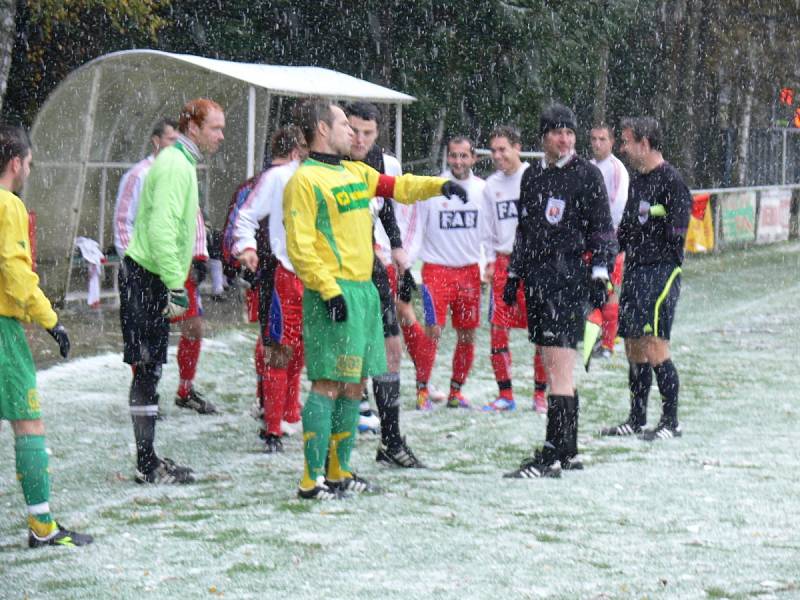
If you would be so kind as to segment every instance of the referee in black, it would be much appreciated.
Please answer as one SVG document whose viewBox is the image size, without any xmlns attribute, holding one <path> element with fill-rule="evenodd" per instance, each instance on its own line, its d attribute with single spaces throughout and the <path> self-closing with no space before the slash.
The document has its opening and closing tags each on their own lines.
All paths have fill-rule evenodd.
<svg viewBox="0 0 800 600">
<path fill-rule="evenodd" d="M 626 436 L 638 434 L 648 441 L 682 436 L 677 414 L 679 386 L 679 377 L 670 355 L 670 333 L 680 292 L 682 262 L 692 200 L 689 190 L 677 170 L 663 158 L 661 151 L 662 137 L 658 122 L 650 116 L 624 119 L 621 124 L 621 150 L 636 172 L 631 180 L 627 204 L 618 231 L 618 240 L 625 257 L 625 273 L 620 302 L 619 335 L 625 339 L 625 348 L 629 363 L 630 413 L 622 424 L 601 429 L 601 435 Z M 654 371 L 662 400 L 662 416 L 656 428 L 645 430 L 648 396 Z"/>
<path fill-rule="evenodd" d="M 579 403 L 573 377 L 577 342 L 582 339 L 586 312 L 589 304 L 599 307 L 605 302 L 609 274 L 617 249 L 605 185 L 600 169 L 575 154 L 576 117 L 569 108 L 555 103 L 542 112 L 540 122 L 544 159 L 532 163 L 521 179 L 519 218 L 504 294 L 506 304 L 514 305 L 518 286 L 524 282 L 530 341 L 543 348 L 543 357 L 549 385 L 546 437 L 544 446 L 505 477 L 518 478 L 559 477 L 562 469 L 583 469 L 582 464 L 576 459 Z"/>
</svg>

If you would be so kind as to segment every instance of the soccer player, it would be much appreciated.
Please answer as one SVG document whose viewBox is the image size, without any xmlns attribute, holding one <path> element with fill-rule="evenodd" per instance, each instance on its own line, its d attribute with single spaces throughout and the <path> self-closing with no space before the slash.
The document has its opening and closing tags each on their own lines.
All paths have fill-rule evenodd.
<svg viewBox="0 0 800 600">
<path fill-rule="evenodd" d="M 593 158 L 590 162 L 599 168 L 603 176 L 609 200 L 612 221 L 615 231 L 619 226 L 628 197 L 629 177 L 627 170 L 623 164 L 612 152 L 614 141 L 614 131 L 608 124 L 600 123 L 591 129 L 590 138 Z M 607 359 L 612 355 L 618 327 L 618 318 L 619 308 L 617 290 L 621 287 L 623 269 L 624 253 L 620 252 L 616 257 L 610 279 L 615 289 L 609 291 L 607 303 L 602 307 L 602 340 L 598 355 Z"/>
<path fill-rule="evenodd" d="M 398 272 L 403 278 L 410 267 L 408 256 L 402 246 L 401 234 L 395 218 L 393 200 L 381 198 L 372 198 L 372 207 L 379 217 L 375 222 L 375 246 L 376 250 L 372 279 L 380 295 L 385 349 L 387 364 L 387 372 L 373 376 L 373 391 L 378 409 L 381 440 L 376 456 L 376 461 L 385 465 L 409 468 L 423 468 L 424 466 L 410 449 L 400 431 L 400 377 L 399 372 L 402 349 L 395 299 L 398 288 Z M 383 152 L 382 148 L 376 144 L 381 122 L 380 112 L 373 103 L 357 102 L 347 106 L 346 111 L 353 134 L 350 158 L 356 161 L 362 161 L 381 173 L 397 176 L 402 174 L 400 163 L 396 158 Z M 359 430 L 366 417 L 362 399 Z"/>
<path fill-rule="evenodd" d="M 300 376 L 304 363 L 302 328 L 302 283 L 295 273 L 286 251 L 285 232 L 282 215 L 283 192 L 287 183 L 307 154 L 307 147 L 301 132 L 297 127 L 290 126 L 278 129 L 271 141 L 272 163 L 259 177 L 253 189 L 231 220 L 233 235 L 233 251 L 240 263 L 253 273 L 266 269 L 263 244 L 258 243 L 258 232 L 267 218 L 268 244 L 277 261 L 277 266 L 261 274 L 258 288 L 258 303 L 266 309 L 260 310 L 261 336 L 256 345 L 269 349 L 261 375 L 265 432 L 264 437 L 266 453 L 282 452 L 282 421 L 288 416 L 292 423 L 300 420 L 299 399 Z"/>
<path fill-rule="evenodd" d="M 491 361 L 499 391 L 498 397 L 483 408 L 487 411 L 510 411 L 515 409 L 511 376 L 512 357 L 509 347 L 509 328 L 528 328 L 523 290 L 518 290 L 516 306 L 508 306 L 503 300 L 503 291 L 507 278 L 508 264 L 517 228 L 520 183 L 523 173 L 530 165 L 520 159 L 521 141 L 519 132 L 514 127 L 500 126 L 491 133 L 489 143 L 496 172 L 487 179 L 484 191 L 484 212 L 490 237 L 486 249 L 487 263 L 484 275 L 491 286 L 489 309 L 491 328 L 490 332 Z M 539 413 L 546 412 L 546 395 L 547 381 L 542 359 L 541 349 L 537 347 L 534 356 L 535 389 L 533 407 Z"/>
<path fill-rule="evenodd" d="M 194 389 L 193 384 L 202 343 L 202 307 L 198 287 L 205 275 L 207 256 L 205 226 L 202 213 L 198 211 L 193 263 L 193 268 L 186 280 L 185 285 L 190 302 L 190 309 L 183 315 L 172 321 L 181 323 L 181 336 L 178 347 L 177 358 L 179 369 L 179 385 L 175 400 L 176 406 L 193 409 L 202 414 L 211 414 L 217 411 L 212 403 L 206 400 Z M 124 174 L 120 181 L 113 221 L 114 241 L 118 256 L 123 259 L 133 235 L 135 221 L 145 178 L 160 151 L 174 144 L 178 137 L 177 122 L 170 119 L 161 119 L 155 126 L 151 135 L 153 153 L 140 161 Z M 120 269 L 120 279 L 126 276 L 124 261 Z"/>
<path fill-rule="evenodd" d="M 524 174 L 521 181 L 519 221 L 503 296 L 506 304 L 515 305 L 520 284 L 524 282 L 529 335 L 531 342 L 543 346 L 543 356 L 549 387 L 545 446 L 505 477 L 522 478 L 559 477 L 562 469 L 580 469 L 584 467 L 577 459 L 577 441 L 579 402 L 573 379 L 577 343 L 582 337 L 587 299 L 597 306 L 604 304 L 608 278 L 608 266 L 617 250 L 607 197 L 600 170 L 575 154 L 576 117 L 570 109 L 556 103 L 543 110 L 540 119 L 540 131 L 545 158 L 534 163 Z M 584 257 L 591 252 L 590 264 Z"/>
<path fill-rule="evenodd" d="M 36 387 L 36 370 L 22 323 L 37 322 L 58 342 L 61 357 L 67 358 L 70 347 L 68 335 L 38 284 L 39 280 L 32 268 L 28 215 L 21 199 L 14 194 L 22 188 L 30 172 L 32 155 L 29 139 L 23 129 L 0 124 L 0 420 L 9 420 L 15 437 L 16 470 L 27 506 L 28 540 L 29 548 L 48 545 L 65 546 L 82 546 L 93 542 L 92 536 L 68 530 L 53 519 L 49 504 L 50 489 L 49 460 L 39 396 Z"/>
<path fill-rule="evenodd" d="M 667 439 L 683 435 L 677 417 L 679 385 L 679 376 L 670 356 L 670 334 L 680 290 L 684 246 L 692 202 L 690 193 L 678 171 L 664 159 L 661 152 L 662 136 L 657 120 L 647 117 L 624 119 L 621 125 L 622 150 L 636 172 L 631 181 L 628 200 L 618 231 L 619 244 L 625 253 L 625 273 L 620 304 L 620 334 L 624 339 L 629 368 L 630 410 L 628 418 L 621 425 L 601 429 L 602 435 L 625 436 L 641 433 L 644 440 Z M 662 400 L 662 414 L 657 427 L 647 430 L 642 429 L 646 423 L 647 402 L 654 372 Z"/>
<path fill-rule="evenodd" d="M 449 408 L 470 408 L 469 402 L 460 391 L 473 364 L 475 331 L 479 325 L 481 288 L 479 263 L 481 246 L 488 246 L 488 232 L 483 212 L 483 193 L 485 182 L 471 172 L 476 159 L 472 141 L 462 135 L 449 140 L 447 146 L 447 161 L 449 170 L 443 174 L 467 189 L 468 200 L 466 204 L 455 203 L 449 197 L 439 196 L 419 205 L 418 210 L 423 239 L 420 257 L 423 261 L 422 273 L 423 283 L 422 289 L 426 336 L 431 340 L 432 349 L 417 366 L 417 410 L 432 410 L 432 405 L 427 388 L 436 354 L 436 349 L 449 309 L 457 337 L 452 364 L 452 374 L 447 402 Z"/>
<path fill-rule="evenodd" d="M 132 238 L 124 259 L 125 277 L 120 277 L 120 316 L 124 347 L 124 361 L 134 367 L 129 400 L 137 451 L 137 468 L 135 479 L 137 483 L 185 484 L 194 481 L 191 469 L 179 466 L 169 459 L 157 456 L 154 445 L 158 400 L 157 387 L 167 355 L 170 318 L 179 317 L 189 310 L 189 299 L 184 285 L 191 267 L 199 210 L 196 166 L 205 154 L 213 154 L 222 142 L 225 120 L 222 108 L 210 99 L 201 98 L 187 102 L 182 109 L 178 124 L 179 136 L 175 144 L 161 151 L 151 167 L 144 182 Z"/>
<path fill-rule="evenodd" d="M 363 163 L 343 160 L 351 151 L 353 131 L 343 110 L 328 99 L 307 98 L 295 107 L 295 122 L 302 130 L 311 152 L 289 182 L 284 193 L 284 217 L 289 258 L 303 284 L 303 333 L 311 390 L 303 408 L 304 450 L 305 467 L 298 491 L 300 498 L 324 500 L 338 498 L 347 491 L 360 492 L 375 489 L 351 471 L 350 462 L 359 416 L 359 405 L 366 378 L 387 372 L 379 296 L 372 280 L 373 260 L 373 220 L 370 209 L 371 198 L 379 196 L 409 203 L 438 194 L 457 195 L 466 202 L 466 191 L 443 178 L 404 175 L 395 177 L 379 173 Z"/>
</svg>

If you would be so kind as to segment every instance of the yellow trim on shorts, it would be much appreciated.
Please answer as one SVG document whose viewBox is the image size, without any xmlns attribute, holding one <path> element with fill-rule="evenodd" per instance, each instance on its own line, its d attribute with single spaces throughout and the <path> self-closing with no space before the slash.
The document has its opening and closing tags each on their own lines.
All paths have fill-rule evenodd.
<svg viewBox="0 0 800 600">
<path fill-rule="evenodd" d="M 668 294 L 675 279 L 683 270 L 679 267 L 675 267 L 668 279 L 664 287 L 655 304 L 654 315 L 654 331 L 653 333 L 654 337 L 658 337 L 658 326 L 660 306 Z"/>
</svg>

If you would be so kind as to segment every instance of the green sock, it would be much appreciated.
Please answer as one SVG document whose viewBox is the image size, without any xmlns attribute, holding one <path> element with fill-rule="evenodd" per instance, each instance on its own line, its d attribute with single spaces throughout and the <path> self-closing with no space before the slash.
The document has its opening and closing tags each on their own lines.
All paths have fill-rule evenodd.
<svg viewBox="0 0 800 600">
<path fill-rule="evenodd" d="M 45 435 L 22 435 L 15 438 L 15 448 L 17 476 L 21 483 L 25 500 L 30 514 L 38 521 L 45 524 L 49 523 L 53 520 L 49 509 L 50 481 L 48 470 L 48 457 L 45 444 Z"/>
<path fill-rule="evenodd" d="M 350 476 L 350 457 L 356 441 L 356 435 L 359 418 L 359 400 L 352 400 L 344 397 L 340 397 L 335 400 L 332 418 L 332 429 L 328 465 L 328 478 L 332 481 L 339 481 Z"/>
<path fill-rule="evenodd" d="M 322 395 L 311 392 L 306 401 L 302 413 L 305 468 L 303 479 L 300 484 L 301 489 L 311 489 L 315 486 L 317 477 L 323 475 L 331 428 L 331 418 L 333 407 L 333 401 Z"/>
</svg>

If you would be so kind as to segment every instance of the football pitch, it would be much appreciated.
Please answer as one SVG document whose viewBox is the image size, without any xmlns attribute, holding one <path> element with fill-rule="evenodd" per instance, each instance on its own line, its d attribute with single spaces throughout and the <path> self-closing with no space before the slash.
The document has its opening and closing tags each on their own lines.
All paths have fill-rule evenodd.
<svg viewBox="0 0 800 600">
<path fill-rule="evenodd" d="M 374 461 L 377 438 L 361 434 L 354 455 L 354 469 L 383 488 L 383 493 L 332 503 L 301 502 L 294 494 L 302 470 L 301 437 L 287 438 L 283 455 L 264 455 L 249 410 L 254 394 L 252 355 L 257 332 L 252 326 L 232 328 L 205 342 L 197 384 L 224 412 L 221 416 L 201 416 L 177 409 L 171 399 L 178 379 L 174 357 L 168 365 L 160 388 L 168 419 L 158 424 L 156 445 L 161 454 L 193 467 L 200 477 L 194 486 L 141 487 L 133 483 L 134 449 L 126 398 L 131 371 L 116 353 L 74 360 L 40 372 L 39 382 L 51 456 L 53 514 L 71 528 L 94 535 L 96 544 L 80 549 L 27 549 L 22 494 L 14 475 L 13 438 L 6 423 L 0 436 L 0 598 L 555 598 L 800 598 L 800 424 L 800 243 L 794 242 L 687 260 L 673 336 L 673 359 L 681 375 L 681 439 L 648 443 L 635 439 L 600 439 L 596 433 L 601 426 L 620 422 L 627 414 L 627 365 L 622 352 L 577 374 L 581 401 L 580 444 L 586 471 L 564 472 L 560 480 L 508 480 L 501 477 L 543 440 L 545 420 L 531 410 L 532 381 L 531 348 L 522 332 L 512 333 L 517 411 L 506 415 L 438 408 L 428 415 L 414 411 L 413 370 L 404 358 L 402 425 L 412 449 L 431 468 L 411 471 L 380 468 Z M 484 324 L 478 334 L 476 361 L 463 393 L 477 406 L 495 397 L 496 389 L 489 360 L 488 327 Z M 433 381 L 446 388 L 455 336 L 448 329 L 441 344 Z M 661 403 L 654 383 L 650 398 L 649 425 L 657 423 Z"/>
</svg>

